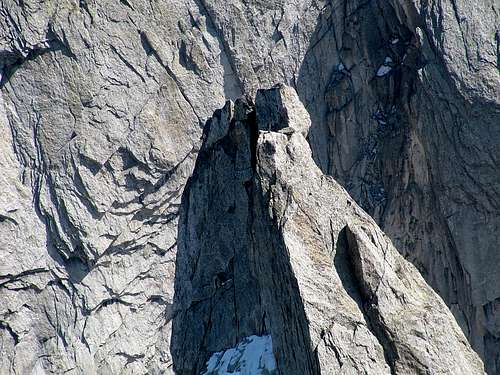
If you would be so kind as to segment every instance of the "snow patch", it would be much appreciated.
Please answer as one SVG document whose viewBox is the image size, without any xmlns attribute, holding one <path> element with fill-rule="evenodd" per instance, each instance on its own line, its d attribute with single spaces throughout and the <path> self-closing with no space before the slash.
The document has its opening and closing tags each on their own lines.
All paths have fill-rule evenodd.
<svg viewBox="0 0 500 375">
<path fill-rule="evenodd" d="M 257 336 L 253 335 L 243 339 L 235 348 L 231 348 L 224 351 L 214 353 L 206 363 L 206 370 L 200 375 L 273 375 L 277 374 L 276 360 L 272 351 L 272 339 L 270 335 L 264 336 Z"/>
<path fill-rule="evenodd" d="M 381 65 L 377 71 L 376 75 L 379 77 L 385 76 L 387 74 L 392 70 L 392 66 L 391 66 L 393 62 L 392 58 L 388 57 L 386 57 L 384 61 L 383 65 Z"/>
<path fill-rule="evenodd" d="M 377 74 L 377 76 L 380 77 L 387 75 L 392 69 L 392 68 L 388 66 L 383 65 L 378 69 Z"/>
</svg>

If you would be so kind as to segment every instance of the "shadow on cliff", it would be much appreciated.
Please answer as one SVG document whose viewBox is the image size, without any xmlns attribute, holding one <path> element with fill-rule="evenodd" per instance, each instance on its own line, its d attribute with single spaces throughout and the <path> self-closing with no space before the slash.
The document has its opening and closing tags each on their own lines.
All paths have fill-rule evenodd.
<svg viewBox="0 0 500 375">
<path fill-rule="evenodd" d="M 498 101 L 483 96 L 487 91 L 467 90 L 458 86 L 453 64 L 445 63 L 444 45 L 434 45 L 430 34 L 442 35 L 443 23 L 425 24 L 426 8 L 421 9 L 422 15 L 401 2 L 343 2 L 334 10 L 330 4 L 320 16 L 296 81 L 296 90 L 311 116 L 312 124 L 308 139 L 316 163 L 325 174 L 332 175 L 377 222 L 391 238 L 400 252 L 417 267 L 427 281 L 453 309 L 454 314 L 465 334 L 484 359 L 489 373 L 498 368 L 498 341 L 483 339 L 486 324 L 477 320 L 478 312 L 482 315 L 488 305 L 473 305 L 470 269 L 482 269 L 485 275 L 495 274 L 490 266 L 498 263 L 491 260 L 495 241 L 491 241 L 486 229 L 499 217 L 489 214 L 498 211 L 498 198 L 487 187 L 481 195 L 475 189 L 481 186 L 492 187 L 490 176 L 496 176 L 492 154 L 498 156 L 499 127 L 493 125 L 499 114 Z M 378 69 L 387 57 L 392 58 L 389 73 L 377 75 Z M 479 265 L 481 256 L 469 257 L 472 253 L 483 254 L 487 261 Z M 424 38 L 416 36 L 416 25 L 424 30 Z M 466 204 L 463 200 L 464 196 L 472 197 Z"/>
<path fill-rule="evenodd" d="M 231 118 L 228 133 L 208 149 L 204 146 L 198 156 L 193 174 L 189 180 L 183 193 L 179 220 L 175 279 L 174 312 L 170 350 L 176 375 L 198 375 L 202 373 L 207 361 L 213 353 L 234 347 L 246 337 L 253 335 L 271 335 L 279 373 L 290 375 L 320 375 L 319 361 L 310 337 L 308 322 L 299 288 L 284 240 L 277 223 L 269 218 L 269 197 L 262 192 L 255 170 L 255 117 L 250 116 L 246 121 L 247 133 L 235 129 L 235 120 Z M 238 168 L 243 154 L 244 164 L 253 165 L 247 177 L 241 178 L 242 169 Z M 216 125 L 221 123 L 221 111 L 214 113 Z M 209 131 L 210 119 L 205 128 L 205 133 Z M 236 108 L 235 113 L 243 112 Z"/>
<path fill-rule="evenodd" d="M 308 138 L 315 162 L 324 174 L 330 175 L 343 185 L 356 200 L 368 213 L 383 212 L 387 201 L 387 190 L 391 185 L 390 176 L 400 171 L 402 162 L 401 151 L 406 147 L 408 127 L 403 125 L 398 113 L 400 101 L 412 94 L 412 80 L 415 72 L 408 73 L 401 62 L 406 53 L 408 60 L 414 57 L 408 46 L 412 35 L 407 28 L 397 22 L 395 11 L 389 5 L 376 2 L 354 1 L 327 6 L 318 17 L 317 24 L 298 74 L 296 89 L 311 117 L 311 126 Z M 392 57 L 393 64 L 384 76 L 377 76 L 377 70 L 388 57 Z M 399 44 L 392 44 L 391 40 L 397 40 Z"/>
</svg>

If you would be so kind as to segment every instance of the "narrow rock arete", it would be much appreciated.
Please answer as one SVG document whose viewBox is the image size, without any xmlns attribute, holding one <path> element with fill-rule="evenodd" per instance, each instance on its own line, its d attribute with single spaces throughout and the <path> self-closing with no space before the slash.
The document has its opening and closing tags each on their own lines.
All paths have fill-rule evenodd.
<svg viewBox="0 0 500 375">
<path fill-rule="evenodd" d="M 177 374 L 223 374 L 232 355 L 236 364 L 246 353 L 241 344 L 256 336 L 272 338 L 272 348 L 278 371 L 273 364 L 258 371 L 243 370 L 242 374 L 420 374 L 484 374 L 482 362 L 471 348 L 451 313 L 442 300 L 425 282 L 417 270 L 399 254 L 388 238 L 335 180 L 323 174 L 315 164 L 305 137 L 311 122 L 293 89 L 282 86 L 267 90 L 258 90 L 254 105 L 244 100 L 229 102 L 208 121 L 193 175 L 188 181 L 181 205 L 176 269 L 174 307 L 178 308 L 173 321 L 172 349 L 174 369 Z M 230 355 L 221 353 L 232 347 Z"/>
<path fill-rule="evenodd" d="M 164 375 L 345 374 L 475 374 L 484 372 L 500 375 L 500 2 L 489 0 L 3 0 L 0 4 L 0 375 L 136 375 Z"/>
</svg>

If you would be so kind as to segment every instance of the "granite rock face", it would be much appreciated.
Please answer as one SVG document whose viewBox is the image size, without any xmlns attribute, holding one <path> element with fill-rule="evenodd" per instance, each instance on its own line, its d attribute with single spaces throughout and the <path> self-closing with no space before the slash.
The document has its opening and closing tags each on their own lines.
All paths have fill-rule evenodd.
<svg viewBox="0 0 500 375">
<path fill-rule="evenodd" d="M 279 374 L 484 374 L 483 364 L 470 346 L 450 311 L 413 266 L 401 256 L 375 223 L 331 177 L 323 175 L 313 160 L 309 146 L 302 132 L 307 132 L 307 125 L 294 130 L 299 98 L 288 87 L 257 92 L 256 108 L 244 101 L 230 102 L 209 121 L 193 175 L 187 184 L 181 208 L 176 266 L 172 351 L 175 373 L 182 375 L 206 373 L 214 354 L 236 346 L 247 337 L 270 335 Z"/>
<path fill-rule="evenodd" d="M 498 249 L 500 180 L 500 143 L 499 9 L 496 0 L 320 1 L 116 0 L 3 0 L 0 9 L 0 373 L 46 372 L 51 373 L 168 373 L 174 364 L 168 344 L 171 340 L 179 207 L 182 193 L 197 157 L 204 122 L 228 100 L 255 93 L 257 89 L 284 83 L 294 87 L 312 119 L 308 139 L 314 159 L 324 174 L 332 175 L 373 218 L 449 306 L 476 351 L 483 357 L 489 374 L 500 372 L 500 262 Z M 299 107 L 277 116 L 303 127 L 304 112 Z"/>
</svg>

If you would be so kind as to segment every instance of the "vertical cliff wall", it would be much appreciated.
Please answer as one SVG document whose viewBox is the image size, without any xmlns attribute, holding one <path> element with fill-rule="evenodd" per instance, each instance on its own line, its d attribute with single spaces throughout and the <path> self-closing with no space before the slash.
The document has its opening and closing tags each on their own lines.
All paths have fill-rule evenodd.
<svg viewBox="0 0 500 375">
<path fill-rule="evenodd" d="M 227 101 L 282 82 L 294 86 L 312 118 L 308 140 L 316 162 L 324 173 L 334 176 L 377 222 L 445 300 L 492 375 L 499 369 L 499 284 L 498 253 L 499 142 L 498 6 L 494 0 L 467 1 L 261 1 L 165 0 L 156 2 L 96 0 L 8 0 L 0 2 L 0 301 L 0 368 L 7 374 L 45 368 L 52 372 L 159 373 L 172 367 L 172 356 L 165 342 L 170 342 L 180 197 L 198 154 L 203 123 Z"/>
</svg>

